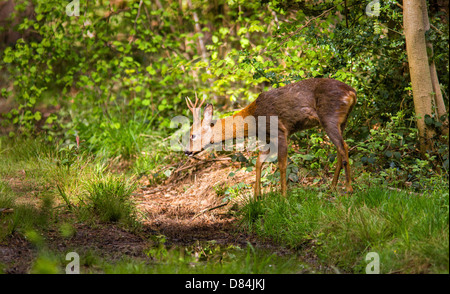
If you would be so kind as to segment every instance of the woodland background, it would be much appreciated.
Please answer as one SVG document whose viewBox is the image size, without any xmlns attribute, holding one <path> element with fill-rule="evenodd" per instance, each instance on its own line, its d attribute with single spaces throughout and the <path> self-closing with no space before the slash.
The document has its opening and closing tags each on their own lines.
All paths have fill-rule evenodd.
<svg viewBox="0 0 450 294">
<path fill-rule="evenodd" d="M 440 232 L 448 232 L 448 152 L 449 43 L 448 0 L 410 1 L 408 7 L 420 5 L 430 24 L 419 31 L 427 45 L 425 64 L 414 68 L 408 54 L 419 42 L 408 42 L 408 24 L 421 24 L 402 1 L 379 1 L 380 9 L 366 11 L 369 1 L 338 0 L 326 1 L 212 0 L 119 0 L 79 1 L 79 15 L 67 15 L 66 7 L 77 1 L 35 0 L 31 1 L 9 0 L 0 2 L 0 154 L 3 158 L 0 207 L 19 209 L 13 199 L 24 193 L 14 190 L 11 179 L 23 170 L 26 179 L 30 173 L 22 162 L 47 162 L 49 170 L 32 165 L 31 172 L 53 175 L 53 179 L 34 174 L 34 182 L 48 183 L 47 192 L 58 198 L 70 212 L 87 217 L 77 209 L 85 205 L 98 214 L 96 190 L 102 190 L 95 180 L 118 182 L 124 185 L 115 187 L 128 197 L 132 191 L 128 178 L 148 177 L 149 185 L 158 185 L 182 173 L 178 163 L 187 161 L 182 153 L 171 150 L 167 143 L 176 130 L 170 126 L 171 119 L 178 115 L 190 116 L 184 97 L 206 97 L 222 118 L 254 101 L 261 92 L 307 78 L 320 77 L 334 78 L 351 85 L 357 92 L 357 104 L 348 120 L 345 138 L 349 145 L 356 186 L 363 190 L 370 187 L 386 187 L 420 193 L 440 191 L 437 207 L 442 218 Z M 325 179 L 330 177 L 337 154 L 323 131 L 315 129 L 295 134 L 291 140 L 288 176 L 291 187 L 301 188 L 300 180 L 311 174 L 317 178 L 310 185 L 328 185 Z M 411 71 L 430 73 L 430 67 L 439 80 L 421 79 L 429 87 L 423 99 L 416 92 Z M 217 195 L 229 199 L 249 188 L 243 184 L 215 187 Z M 256 158 L 250 154 L 222 152 L 251 172 Z M 448 271 L 448 237 L 437 241 L 445 246 L 436 259 L 444 261 L 435 271 Z M 28 226 L 3 222 L 3 236 L 29 232 Z M 264 174 L 266 185 L 278 184 L 276 166 L 270 165 Z M 93 162 L 102 167 L 91 169 L 97 180 L 85 179 L 81 171 Z M 109 221 L 128 219 L 131 209 L 127 203 L 124 213 Z M 120 179 L 103 174 L 118 170 L 127 176 Z M 321 235 L 304 234 L 309 242 Z M 258 219 L 263 214 L 256 204 L 257 213 L 251 217 Z M 418 272 L 427 271 L 431 266 L 426 266 L 416 268 Z M 356 263 L 353 259 L 345 265 L 348 269 Z M 118 196 L 119 203 L 129 202 Z"/>
</svg>

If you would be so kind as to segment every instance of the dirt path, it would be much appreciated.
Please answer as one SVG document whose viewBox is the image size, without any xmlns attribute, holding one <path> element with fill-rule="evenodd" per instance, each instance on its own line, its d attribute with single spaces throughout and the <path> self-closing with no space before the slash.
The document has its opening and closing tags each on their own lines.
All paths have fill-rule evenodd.
<svg viewBox="0 0 450 294">
<path fill-rule="evenodd" d="M 218 196 L 216 191 L 217 187 L 229 187 L 240 182 L 250 184 L 253 178 L 251 174 L 241 171 L 237 172 L 232 178 L 228 178 L 229 172 L 236 170 L 228 162 L 215 161 L 211 162 L 194 162 L 192 168 L 189 173 L 171 175 L 166 184 L 155 187 L 145 188 L 135 198 L 137 206 L 143 217 L 143 223 L 152 229 L 167 237 L 169 241 L 175 244 L 186 245 L 197 240 L 201 241 L 214 240 L 219 243 L 234 244 L 245 244 L 253 238 L 241 232 L 235 226 L 236 218 L 229 211 L 232 203 L 210 211 L 205 211 L 209 208 L 213 208 L 223 204 L 224 195 Z"/>
</svg>

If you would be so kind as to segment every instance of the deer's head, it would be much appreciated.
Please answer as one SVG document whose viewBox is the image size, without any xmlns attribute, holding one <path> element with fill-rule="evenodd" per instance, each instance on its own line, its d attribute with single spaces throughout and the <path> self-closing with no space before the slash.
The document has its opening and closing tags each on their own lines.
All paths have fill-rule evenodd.
<svg viewBox="0 0 450 294">
<path fill-rule="evenodd" d="M 193 156 L 203 150 L 209 145 L 213 143 L 213 126 L 212 122 L 213 112 L 213 108 L 212 104 L 206 104 L 203 113 L 203 119 L 200 118 L 201 107 L 205 101 L 203 99 L 198 106 L 198 99 L 196 94 L 196 99 L 194 104 L 187 96 L 186 101 L 187 105 L 193 114 L 193 124 L 190 130 L 189 144 L 186 148 L 184 153 L 189 156 Z"/>
</svg>

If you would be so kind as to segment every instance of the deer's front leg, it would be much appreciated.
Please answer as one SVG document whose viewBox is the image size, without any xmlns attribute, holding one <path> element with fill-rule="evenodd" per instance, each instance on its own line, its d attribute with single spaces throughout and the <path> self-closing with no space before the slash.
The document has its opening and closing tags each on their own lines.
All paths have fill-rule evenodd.
<svg viewBox="0 0 450 294">
<path fill-rule="evenodd" d="M 261 188 L 260 184 L 261 178 L 261 171 L 264 164 L 266 160 L 270 153 L 270 149 L 266 151 L 260 151 L 257 158 L 256 163 L 255 170 L 256 168 L 256 180 L 254 190 L 254 196 L 256 199 L 260 198 L 261 194 Z"/>
<path fill-rule="evenodd" d="M 281 130 L 279 131 L 278 140 L 278 160 L 280 173 L 281 191 L 283 196 L 286 197 L 287 187 L 286 175 L 287 163 L 287 154 L 288 156 L 287 147 L 287 135 L 285 131 Z"/>
<path fill-rule="evenodd" d="M 261 153 L 259 153 L 256 163 L 256 180 L 254 190 L 254 196 L 256 200 L 260 198 L 261 191 L 260 190 L 261 172 L 262 166 L 264 162 L 261 161 Z"/>
</svg>

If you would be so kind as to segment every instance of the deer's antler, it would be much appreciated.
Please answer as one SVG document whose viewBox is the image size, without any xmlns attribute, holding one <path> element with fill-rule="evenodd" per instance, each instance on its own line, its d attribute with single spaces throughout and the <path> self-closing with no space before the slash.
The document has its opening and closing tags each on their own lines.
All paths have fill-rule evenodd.
<svg viewBox="0 0 450 294">
<path fill-rule="evenodd" d="M 188 107 L 193 114 L 194 122 L 199 120 L 198 113 L 199 115 L 199 110 L 205 101 L 205 99 L 203 99 L 199 105 L 197 105 L 199 101 L 198 96 L 197 98 L 197 94 L 195 91 L 195 103 L 192 102 L 189 97 L 186 97 L 186 102 Z"/>
</svg>

